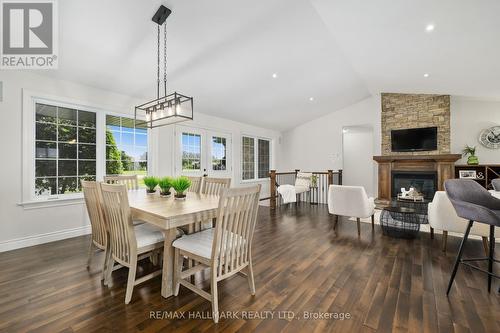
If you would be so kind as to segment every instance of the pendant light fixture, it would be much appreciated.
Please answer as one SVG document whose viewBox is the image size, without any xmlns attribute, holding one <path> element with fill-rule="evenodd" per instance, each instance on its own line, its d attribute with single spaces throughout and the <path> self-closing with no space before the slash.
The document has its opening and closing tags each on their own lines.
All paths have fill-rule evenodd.
<svg viewBox="0 0 500 333">
<path fill-rule="evenodd" d="M 156 99 L 135 107 L 135 125 L 141 127 L 153 128 L 172 124 L 193 119 L 193 98 L 174 92 L 167 95 L 166 48 L 166 19 L 171 14 L 171 10 L 162 5 L 155 14 L 152 19 L 157 25 L 157 84 Z M 160 38 L 162 25 L 163 27 L 163 96 L 160 96 L 161 81 L 160 78 L 160 47 L 161 43 Z"/>
</svg>

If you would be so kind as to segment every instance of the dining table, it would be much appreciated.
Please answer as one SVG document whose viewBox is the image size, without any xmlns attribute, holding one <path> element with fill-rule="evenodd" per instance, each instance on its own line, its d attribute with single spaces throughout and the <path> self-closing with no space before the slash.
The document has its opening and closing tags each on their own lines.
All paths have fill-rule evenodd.
<svg viewBox="0 0 500 333">
<path fill-rule="evenodd" d="M 216 216 L 219 203 L 219 196 L 188 192 L 184 200 L 175 199 L 173 195 L 166 197 L 159 196 L 159 193 L 149 194 L 143 189 L 137 190 L 130 190 L 128 196 L 131 213 L 134 220 L 140 220 L 155 226 L 163 231 L 164 237 L 164 250 L 163 255 L 162 278 L 161 295 L 165 298 L 169 297 L 173 295 L 173 271 L 174 249 L 172 245 L 176 238 L 177 234 L 177 228 L 192 225 L 199 222 L 208 222 L 213 220 Z"/>
</svg>

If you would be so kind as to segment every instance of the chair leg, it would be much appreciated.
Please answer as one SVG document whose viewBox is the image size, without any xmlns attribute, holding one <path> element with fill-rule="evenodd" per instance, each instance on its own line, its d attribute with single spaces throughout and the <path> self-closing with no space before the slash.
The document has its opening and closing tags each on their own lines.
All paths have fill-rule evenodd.
<svg viewBox="0 0 500 333">
<path fill-rule="evenodd" d="M 430 238 L 433 239 L 434 239 L 434 228 L 430 227 Z"/>
<path fill-rule="evenodd" d="M 374 219 L 375 221 L 374 213 L 371 217 L 372 230 L 374 230 Z"/>
<path fill-rule="evenodd" d="M 494 235 L 495 227 L 492 225 L 490 225 L 490 242 L 489 246 L 488 267 L 488 271 L 489 273 L 493 273 L 493 263 L 495 244 L 495 239 Z M 491 290 L 492 279 L 492 275 L 488 274 L 488 292 L 492 291 Z"/>
<path fill-rule="evenodd" d="M 247 268 L 247 277 L 250 289 L 251 295 L 255 295 L 256 291 L 255 290 L 255 283 L 254 278 L 252 265 L 252 261 L 250 259 Z"/>
<path fill-rule="evenodd" d="M 89 247 L 88 253 L 87 268 L 90 268 L 91 263 L 94 252 L 93 247 L 93 243 L 92 239 L 91 239 Z"/>
<path fill-rule="evenodd" d="M 180 252 L 178 248 L 175 248 L 174 263 L 174 288 L 173 292 L 174 296 L 178 296 L 180 285 L 179 279 L 180 279 L 182 268 L 182 262 L 179 261 L 184 259 L 180 256 Z"/>
<path fill-rule="evenodd" d="M 106 275 L 107 271 L 108 256 L 108 252 L 111 251 L 107 248 L 105 248 L 104 251 L 104 261 L 103 261 L 101 277 L 101 281 L 105 280 Z"/>
<path fill-rule="evenodd" d="M 442 245 L 442 251 L 445 252 L 446 252 L 447 248 L 447 237 L 448 233 L 445 229 L 443 232 Z"/>
<path fill-rule="evenodd" d="M 485 253 L 486 256 L 489 256 L 489 251 L 488 238 L 483 236 L 482 238 L 483 246 Z"/>
<path fill-rule="evenodd" d="M 360 218 L 357 218 L 357 228 L 358 236 L 360 236 Z"/>
<path fill-rule="evenodd" d="M 132 260 L 129 269 L 127 285 L 125 300 L 125 304 L 129 304 L 132 297 L 132 295 L 134 287 L 136 273 L 137 265 L 137 260 Z"/>
<path fill-rule="evenodd" d="M 218 294 L 217 285 L 216 274 L 212 273 L 211 276 L 211 295 L 212 299 L 211 301 L 212 305 L 213 319 L 215 323 L 218 323 L 219 318 L 218 305 Z"/>
<path fill-rule="evenodd" d="M 114 260 L 112 256 L 111 251 L 108 251 L 108 260 L 106 276 L 104 280 L 104 284 L 108 286 L 110 282 L 113 269 L 115 260 Z"/>
<path fill-rule="evenodd" d="M 334 215 L 334 219 L 335 219 L 334 221 L 333 230 L 336 230 L 339 218 L 339 217 L 338 215 Z"/>
<path fill-rule="evenodd" d="M 468 224 L 466 231 L 462 240 L 461 243 L 459 251 L 457 255 L 453 270 L 450 278 L 446 294 L 448 296 L 456 274 L 461 258 L 464 248 L 464 246 L 466 242 L 469 235 L 470 230 L 473 224 L 473 223 L 472 219 Z"/>
</svg>

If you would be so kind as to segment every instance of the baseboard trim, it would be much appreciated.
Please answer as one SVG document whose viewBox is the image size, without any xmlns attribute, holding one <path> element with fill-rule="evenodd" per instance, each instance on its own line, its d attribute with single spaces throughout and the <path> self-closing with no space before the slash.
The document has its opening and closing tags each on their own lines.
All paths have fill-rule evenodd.
<svg viewBox="0 0 500 333">
<path fill-rule="evenodd" d="M 56 241 L 80 236 L 90 234 L 91 230 L 91 225 L 80 227 L 36 235 L 19 238 L 0 242 L 0 252 L 4 252 L 27 247 L 33 246 Z"/>
</svg>

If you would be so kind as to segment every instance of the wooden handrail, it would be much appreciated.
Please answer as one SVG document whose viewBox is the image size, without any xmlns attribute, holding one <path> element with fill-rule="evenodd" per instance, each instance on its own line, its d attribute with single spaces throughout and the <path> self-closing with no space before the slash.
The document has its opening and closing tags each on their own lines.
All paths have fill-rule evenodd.
<svg viewBox="0 0 500 333">
<path fill-rule="evenodd" d="M 295 175 L 295 179 L 300 171 L 301 170 L 296 168 L 294 172 L 276 172 L 276 170 L 270 170 L 269 174 L 270 182 L 270 196 L 265 198 L 261 198 L 260 201 L 266 200 L 270 200 L 270 205 L 271 209 L 275 209 L 277 205 L 277 197 L 278 199 L 277 190 L 277 186 L 280 186 L 277 182 L 277 176 L 284 175 Z M 340 169 L 337 171 L 329 170 L 325 171 L 315 172 L 308 172 L 317 175 L 326 175 L 327 181 L 327 185 L 331 185 L 334 184 L 334 175 L 338 175 L 338 184 L 342 186 L 342 170 Z"/>
</svg>

